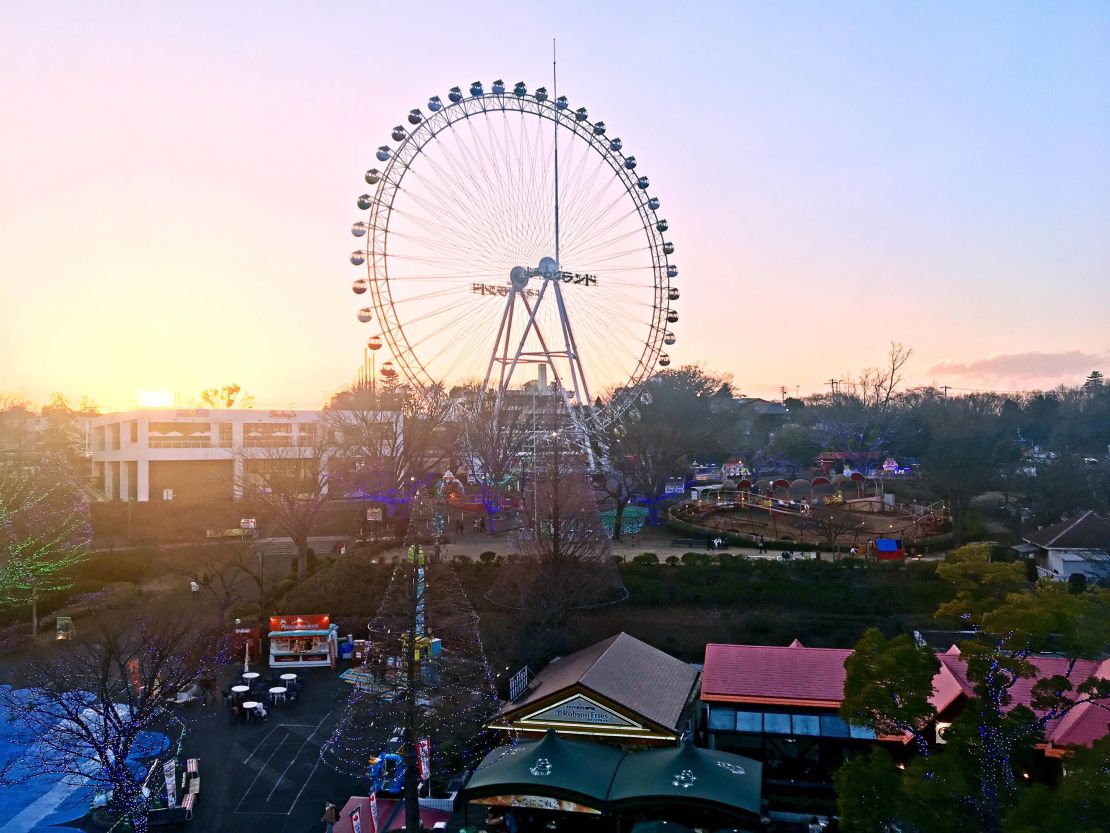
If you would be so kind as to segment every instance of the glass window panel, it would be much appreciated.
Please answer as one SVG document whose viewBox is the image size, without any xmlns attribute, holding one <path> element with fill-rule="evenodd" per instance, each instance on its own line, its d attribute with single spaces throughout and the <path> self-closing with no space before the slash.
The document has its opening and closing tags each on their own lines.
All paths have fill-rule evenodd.
<svg viewBox="0 0 1110 833">
<path fill-rule="evenodd" d="M 849 737 L 849 728 L 847 723 L 838 716 L 834 715 L 822 715 L 820 718 L 820 727 L 822 735 L 828 737 L 840 737 L 844 738 Z"/>
<path fill-rule="evenodd" d="M 735 710 L 728 707 L 723 707 L 711 706 L 709 710 L 709 714 L 708 729 L 717 731 L 724 730 L 732 731 L 735 726 Z"/>
<path fill-rule="evenodd" d="M 876 734 L 872 728 L 863 726 L 851 725 L 850 728 L 850 734 L 852 738 L 861 739 L 876 739 Z"/>
<path fill-rule="evenodd" d="M 736 714 L 736 730 L 741 732 L 758 733 L 762 733 L 763 729 L 762 712 L 750 712 L 738 711 Z"/>
<path fill-rule="evenodd" d="M 765 732 L 769 734 L 790 734 L 791 730 L 790 714 L 764 713 L 764 724 Z"/>
<path fill-rule="evenodd" d="M 792 724 L 793 734 L 800 735 L 816 736 L 820 734 L 819 716 L 815 715 L 802 715 L 796 714 L 792 716 Z"/>
</svg>

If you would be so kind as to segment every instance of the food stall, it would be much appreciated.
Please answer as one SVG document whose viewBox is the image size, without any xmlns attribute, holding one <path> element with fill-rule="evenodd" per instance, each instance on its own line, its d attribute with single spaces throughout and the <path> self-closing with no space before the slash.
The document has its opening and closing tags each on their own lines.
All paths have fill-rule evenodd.
<svg viewBox="0 0 1110 833">
<path fill-rule="evenodd" d="M 270 652 L 269 667 L 334 667 L 338 652 L 338 626 L 330 622 L 330 616 L 325 614 L 305 614 L 270 617 Z"/>
</svg>

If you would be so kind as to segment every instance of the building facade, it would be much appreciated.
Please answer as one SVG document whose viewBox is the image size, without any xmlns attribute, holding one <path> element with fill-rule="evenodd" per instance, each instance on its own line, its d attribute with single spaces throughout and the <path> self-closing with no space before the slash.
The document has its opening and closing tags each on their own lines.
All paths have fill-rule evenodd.
<svg viewBox="0 0 1110 833">
<path fill-rule="evenodd" d="M 89 442 L 92 484 L 106 500 L 164 501 L 179 500 L 228 500 L 242 495 L 242 485 L 254 460 L 314 458 L 328 445 L 329 437 L 324 436 L 323 411 L 298 410 L 206 409 L 150 409 L 104 414 L 89 421 Z M 374 415 L 395 430 L 383 432 L 383 454 L 393 453 L 387 438 L 400 435 L 401 413 L 384 412 Z"/>
</svg>

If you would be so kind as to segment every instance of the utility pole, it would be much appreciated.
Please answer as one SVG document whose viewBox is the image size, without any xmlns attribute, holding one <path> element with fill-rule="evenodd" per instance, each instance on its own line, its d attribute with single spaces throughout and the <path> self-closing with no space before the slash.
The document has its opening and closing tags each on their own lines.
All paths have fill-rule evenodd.
<svg viewBox="0 0 1110 833">
<path fill-rule="evenodd" d="M 831 378 L 824 383 L 830 387 L 830 394 L 834 395 L 838 393 L 839 382 L 836 378 Z"/>
<path fill-rule="evenodd" d="M 780 386 L 779 390 L 780 390 L 781 401 L 784 405 L 787 392 L 787 386 Z"/>
<path fill-rule="evenodd" d="M 426 528 L 425 495 L 416 492 L 409 523 L 409 544 L 403 557 L 408 571 L 405 654 L 406 668 L 406 702 L 404 736 L 404 752 L 405 768 L 404 791 L 406 831 L 417 833 L 421 830 L 419 799 L 419 770 L 417 726 L 417 690 L 419 673 L 417 640 L 424 635 L 423 573 L 425 566 L 424 542 L 434 530 L 434 524 L 429 524 L 432 528 Z M 438 535 L 435 534 L 436 546 L 438 552 Z"/>
</svg>

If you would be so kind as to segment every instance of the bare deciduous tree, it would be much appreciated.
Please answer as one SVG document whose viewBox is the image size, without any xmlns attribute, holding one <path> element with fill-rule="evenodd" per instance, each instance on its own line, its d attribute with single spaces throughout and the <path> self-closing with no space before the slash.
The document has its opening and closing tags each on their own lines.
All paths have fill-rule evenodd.
<svg viewBox="0 0 1110 833">
<path fill-rule="evenodd" d="M 243 496 L 258 505 L 273 523 L 292 540 L 297 549 L 297 573 L 300 580 L 307 575 L 309 537 L 315 521 L 324 505 L 332 496 L 329 492 L 328 471 L 331 449 L 326 439 L 326 431 L 316 431 L 313 442 L 304 446 L 268 446 L 243 448 L 238 453 L 242 466 L 242 475 L 237 485 Z"/>
<path fill-rule="evenodd" d="M 611 556 L 611 548 L 600 519 L 592 486 L 588 480 L 584 463 L 556 439 L 548 445 L 543 466 L 534 485 L 534 496 L 530 521 L 517 532 L 516 551 L 508 560 L 487 597 L 494 603 L 526 611 L 520 631 L 522 656 L 534 661 L 545 659 L 547 654 L 562 647 L 570 614 L 574 611 L 622 600 L 627 594 Z"/>
<path fill-rule="evenodd" d="M 220 653 L 222 632 L 204 620 L 177 618 L 110 621 L 68 648 L 32 662 L 25 670 L 22 689 L 0 688 L 0 699 L 10 716 L 22 726 L 30 740 L 25 754 L 0 770 L 0 786 L 9 786 L 43 776 L 59 774 L 86 780 L 101 792 L 112 792 L 112 806 L 117 817 L 128 820 L 135 831 L 147 830 L 148 801 L 127 764 L 140 751 L 141 734 L 157 726 L 170 708 L 168 700 L 209 670 Z"/>
</svg>

